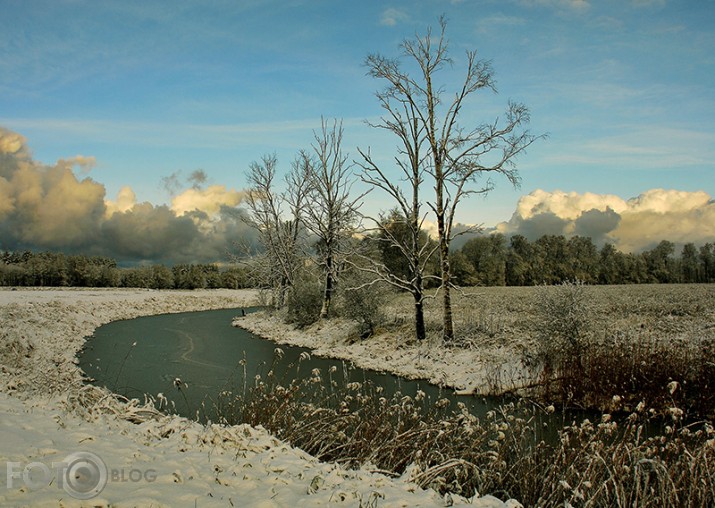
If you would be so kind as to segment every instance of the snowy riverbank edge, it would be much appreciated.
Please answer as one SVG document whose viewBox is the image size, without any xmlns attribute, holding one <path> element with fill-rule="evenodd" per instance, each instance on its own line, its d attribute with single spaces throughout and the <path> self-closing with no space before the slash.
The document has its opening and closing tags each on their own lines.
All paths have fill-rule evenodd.
<svg viewBox="0 0 715 508">
<path fill-rule="evenodd" d="M 390 373 L 410 379 L 426 380 L 435 385 L 452 389 L 461 394 L 490 394 L 514 391 L 533 382 L 514 350 L 504 346 L 477 348 L 444 348 L 439 338 L 431 337 L 420 343 L 410 340 L 411 331 L 381 332 L 366 339 L 356 339 L 356 323 L 341 319 L 333 319 L 312 325 L 305 329 L 297 329 L 283 321 L 282 316 L 265 311 L 261 311 L 234 319 L 234 325 L 246 329 L 259 336 L 280 344 L 309 348 L 318 356 L 348 361 L 360 368 Z"/>
<path fill-rule="evenodd" d="M 253 291 L 203 290 L 190 292 L 104 289 L 1 289 L 0 296 L 0 463 L 6 467 L 6 475 L 0 474 L 0 506 L 126 507 L 141 506 L 240 506 L 244 507 L 317 506 L 336 503 L 345 506 L 445 506 L 445 500 L 432 490 L 422 490 L 409 480 L 410 472 L 395 480 L 364 468 L 355 472 L 322 462 L 274 438 L 263 429 L 246 426 L 205 426 L 177 416 L 165 416 L 134 403 L 119 403 L 107 392 L 84 384 L 74 356 L 87 338 L 102 323 L 145 315 L 248 306 L 257 299 Z M 84 501 L 70 495 L 78 493 L 62 477 L 67 457 L 76 452 L 94 453 L 106 466 L 106 485 L 98 495 Z M 490 496 L 467 500 L 454 495 L 450 502 L 480 507 L 520 507 L 514 500 L 504 503 Z M 27 472 L 41 481 L 28 487 L 22 474 Z"/>
</svg>

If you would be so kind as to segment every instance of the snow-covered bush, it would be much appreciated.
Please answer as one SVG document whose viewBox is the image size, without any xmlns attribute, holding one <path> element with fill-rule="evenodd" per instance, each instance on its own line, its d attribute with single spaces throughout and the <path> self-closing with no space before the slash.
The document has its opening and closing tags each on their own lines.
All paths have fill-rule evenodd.
<svg viewBox="0 0 715 508">
<path fill-rule="evenodd" d="M 316 270 L 308 268 L 304 268 L 298 275 L 294 284 L 289 290 L 286 297 L 286 322 L 293 324 L 299 328 L 304 328 L 318 321 L 323 300 L 323 290 L 321 279 Z"/>
<path fill-rule="evenodd" d="M 586 292 L 586 287 L 582 281 L 565 281 L 561 285 L 539 287 L 536 294 L 535 311 L 537 331 L 536 335 L 538 351 L 536 355 L 539 367 L 543 368 L 544 381 L 547 382 L 553 377 L 564 380 L 574 381 L 583 368 L 583 355 L 592 332 L 592 314 Z M 573 391 L 576 386 L 562 386 L 568 391 Z"/>
<path fill-rule="evenodd" d="M 385 284 L 379 281 L 374 281 L 371 275 L 362 273 L 356 270 L 351 270 L 341 277 L 339 289 L 337 311 L 340 316 L 356 321 L 360 337 L 365 338 L 373 334 L 375 328 L 384 321 L 383 309 L 390 293 Z"/>
<path fill-rule="evenodd" d="M 582 281 L 576 280 L 574 281 L 566 281 L 559 285 L 553 286 L 542 286 L 538 288 L 536 306 L 539 330 L 539 338 L 546 353 L 553 357 L 578 355 L 590 333 L 591 321 L 590 307 L 585 292 L 586 287 Z"/>
</svg>

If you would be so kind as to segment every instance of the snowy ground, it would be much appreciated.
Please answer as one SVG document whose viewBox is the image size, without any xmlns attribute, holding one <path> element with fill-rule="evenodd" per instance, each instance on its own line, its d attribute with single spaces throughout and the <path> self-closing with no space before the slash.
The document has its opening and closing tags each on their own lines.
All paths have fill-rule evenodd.
<svg viewBox="0 0 715 508">
<path fill-rule="evenodd" d="M 444 506 L 450 503 L 484 507 L 520 506 L 514 501 L 503 503 L 491 496 L 467 500 L 455 496 L 447 501 L 431 490 L 422 490 L 409 481 L 409 472 L 395 480 L 369 470 L 350 471 L 319 461 L 269 435 L 265 430 L 242 426 L 205 426 L 182 418 L 158 414 L 152 407 L 119 402 L 108 392 L 84 384 L 74 358 L 85 339 L 98 326 L 109 321 L 153 314 L 251 305 L 256 296 L 253 292 L 214 290 L 188 292 L 136 290 L 63 290 L 1 289 L 0 300 L 0 464 L 5 464 L 6 474 L 0 473 L 0 506 L 239 506 L 243 507 L 280 506 L 316 506 L 335 503 L 350 506 Z"/>
</svg>

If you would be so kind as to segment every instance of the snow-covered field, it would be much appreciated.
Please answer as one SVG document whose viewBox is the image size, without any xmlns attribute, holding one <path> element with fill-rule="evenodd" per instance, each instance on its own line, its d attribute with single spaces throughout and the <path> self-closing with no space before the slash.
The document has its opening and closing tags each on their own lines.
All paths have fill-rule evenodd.
<svg viewBox="0 0 715 508">
<path fill-rule="evenodd" d="M 0 473 L 0 506 L 197 506 L 238 506 L 243 507 L 344 505 L 349 506 L 443 506 L 450 503 L 484 507 L 520 506 L 515 501 L 503 502 L 489 496 L 468 500 L 455 496 L 445 500 L 434 491 L 421 489 L 409 481 L 409 472 L 397 480 L 369 470 L 369 466 L 355 472 L 319 461 L 269 435 L 265 430 L 246 426 L 206 426 L 178 417 L 161 415 L 150 406 L 120 402 L 104 390 L 84 384 L 74 356 L 95 328 L 110 321 L 152 314 L 247 306 L 256 300 L 254 291 L 207 290 L 190 292 L 138 290 L 2 289 L 0 293 L 0 459 L 7 473 Z"/>
</svg>

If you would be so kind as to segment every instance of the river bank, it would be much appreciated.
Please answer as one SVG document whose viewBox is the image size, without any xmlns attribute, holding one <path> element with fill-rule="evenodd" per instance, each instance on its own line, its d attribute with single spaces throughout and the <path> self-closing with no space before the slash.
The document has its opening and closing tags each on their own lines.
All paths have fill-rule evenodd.
<svg viewBox="0 0 715 508">
<path fill-rule="evenodd" d="M 320 356 L 348 361 L 360 368 L 392 373 L 410 379 L 422 379 L 438 386 L 452 388 L 458 393 L 487 395 L 504 393 L 528 384 L 533 380 L 521 362 L 522 352 L 530 347 L 532 341 L 531 304 L 534 288 L 478 288 L 471 292 L 455 295 L 454 304 L 455 326 L 460 342 L 453 347 L 445 347 L 439 334 L 440 320 L 439 303 L 432 299 L 425 301 L 425 316 L 428 327 L 427 339 L 417 343 L 413 338 L 411 303 L 405 295 L 397 296 L 389 301 L 383 310 L 383 322 L 368 339 L 358 339 L 355 323 L 339 318 L 320 321 L 304 329 L 297 329 L 285 323 L 282 313 L 266 310 L 236 318 L 234 324 L 277 343 L 308 348 Z"/>
<path fill-rule="evenodd" d="M 257 301 L 254 291 L 207 290 L 194 292 L 102 289 L 1 289 L 0 298 L 0 463 L 6 463 L 7 475 L 0 475 L 0 504 L 10 506 L 303 506 L 314 506 L 338 502 L 348 506 L 445 506 L 445 500 L 434 491 L 420 489 L 410 481 L 409 472 L 397 480 L 372 471 L 367 467 L 354 471 L 319 461 L 271 436 L 264 429 L 245 426 L 202 425 L 183 418 L 164 415 L 140 401 L 120 401 L 109 392 L 85 384 L 75 356 L 95 328 L 110 321 L 153 314 L 249 306 Z M 77 499 L 78 489 L 94 481 L 101 487 L 102 476 L 84 475 L 86 482 L 75 483 L 68 470 L 56 467 L 77 452 L 93 454 L 103 462 L 105 486 L 88 500 Z M 489 507 L 519 506 L 514 500 L 505 504 L 489 496 L 469 500 L 453 495 L 450 503 Z"/>
<path fill-rule="evenodd" d="M 529 368 L 539 350 L 544 351 L 543 311 L 544 287 L 490 287 L 468 288 L 453 295 L 453 313 L 456 342 L 446 346 L 441 339 L 441 310 L 438 295 L 425 301 L 426 340 L 419 342 L 414 341 L 412 306 L 409 295 L 396 295 L 381 309 L 383 320 L 368 339 L 359 339 L 355 323 L 342 319 L 322 320 L 302 330 L 285 323 L 282 313 L 265 311 L 237 318 L 233 323 L 276 343 L 311 348 L 316 355 L 349 361 L 361 368 L 389 372 L 412 379 L 424 379 L 439 386 L 452 388 L 462 394 L 496 395 L 504 393 L 516 393 L 537 381 L 539 372 Z M 588 340 L 596 344 L 608 337 L 624 337 L 629 346 L 641 352 L 648 350 L 682 351 L 702 343 L 704 348 L 715 341 L 715 288 L 712 284 L 688 285 L 681 284 L 655 285 L 583 286 L 583 320 L 589 331 Z M 606 395 L 624 397 L 625 393 L 614 392 Z M 667 380 L 657 390 L 666 391 Z M 651 394 L 632 393 L 635 398 Z"/>
</svg>

